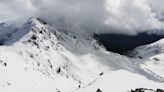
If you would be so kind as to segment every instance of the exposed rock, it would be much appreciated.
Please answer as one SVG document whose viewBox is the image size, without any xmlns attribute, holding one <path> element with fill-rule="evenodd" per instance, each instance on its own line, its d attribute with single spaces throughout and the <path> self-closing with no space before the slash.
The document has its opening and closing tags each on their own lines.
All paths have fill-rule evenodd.
<svg viewBox="0 0 164 92">
<path fill-rule="evenodd" d="M 56 72 L 59 73 L 61 72 L 61 68 L 59 67 Z"/>
<path fill-rule="evenodd" d="M 138 88 L 134 90 L 129 91 L 132 92 L 164 92 L 164 90 L 160 89 L 155 90 L 151 89 L 142 88 Z"/>
<path fill-rule="evenodd" d="M 100 77 L 101 76 L 105 73 L 101 72 L 103 73 L 100 73 Z"/>
<path fill-rule="evenodd" d="M 164 90 L 160 89 L 156 89 L 158 90 L 155 92 L 164 92 Z"/>
<path fill-rule="evenodd" d="M 103 92 L 99 89 L 98 88 L 96 92 Z"/>
</svg>

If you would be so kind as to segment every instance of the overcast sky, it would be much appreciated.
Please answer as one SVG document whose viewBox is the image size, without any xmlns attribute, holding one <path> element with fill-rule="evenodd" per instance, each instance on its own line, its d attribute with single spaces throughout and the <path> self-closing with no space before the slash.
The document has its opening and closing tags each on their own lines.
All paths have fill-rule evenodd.
<svg viewBox="0 0 164 92">
<path fill-rule="evenodd" d="M 70 30 L 73 30 L 77 32 L 77 30 L 82 32 L 85 31 L 91 32 L 95 31 L 100 32 L 116 32 L 121 33 L 119 32 L 135 34 L 135 32 L 145 30 L 157 28 L 164 28 L 164 0 L 0 0 L 0 21 L 15 20 L 20 23 L 25 21 L 26 20 L 31 17 L 36 16 L 43 18 L 50 23 L 57 26 L 61 26 Z"/>
</svg>

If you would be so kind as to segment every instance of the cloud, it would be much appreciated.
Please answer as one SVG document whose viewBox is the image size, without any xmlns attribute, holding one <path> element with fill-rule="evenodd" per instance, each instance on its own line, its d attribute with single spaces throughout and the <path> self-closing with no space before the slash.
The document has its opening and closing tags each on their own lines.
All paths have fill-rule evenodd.
<svg viewBox="0 0 164 92">
<path fill-rule="evenodd" d="M 4 21 L 7 20 L 15 20 L 17 19 L 18 22 L 22 22 L 31 16 L 32 16 L 36 15 L 34 14 L 35 12 L 35 8 L 32 4 L 31 0 L 1 0 L 0 3 L 0 11 L 1 11 L 0 15 L 0 19 Z M 18 21 L 19 20 L 21 19 L 21 21 Z"/>
<path fill-rule="evenodd" d="M 101 31 L 105 23 L 104 22 L 106 19 L 106 13 L 105 4 L 104 6 L 105 1 L 103 0 L 53 0 L 55 1 L 49 0 L 42 0 L 42 1 L 38 3 L 38 2 L 33 3 L 36 7 L 38 11 L 37 14 L 38 15 L 43 18 L 47 20 L 52 23 L 54 23 L 59 27 L 64 27 L 65 29 L 72 30 L 79 33 L 80 32 L 87 31 L 88 33 L 97 30 Z"/>
<path fill-rule="evenodd" d="M 43 18 L 47 21 L 53 25 L 67 29 L 77 33 L 82 32 L 92 33 L 93 32 L 108 32 L 123 33 L 134 34 L 140 31 L 158 28 L 163 28 L 164 12 L 164 6 L 162 5 L 164 2 L 163 0 L 1 0 L 0 3 L 0 10 L 2 11 L 0 14 L 0 18 L 1 20 L 8 19 L 6 20 L 13 19 L 18 19 L 22 21 L 26 21 L 29 17 L 33 16 L 37 16 Z"/>
<path fill-rule="evenodd" d="M 108 4 L 107 8 L 109 12 L 110 16 L 108 20 L 106 22 L 110 25 L 115 27 L 113 28 L 117 28 L 119 29 L 123 28 L 125 30 L 129 30 L 129 32 L 140 31 L 146 30 L 150 29 L 161 28 L 162 26 L 161 22 L 155 17 L 156 15 L 156 13 L 152 12 L 152 7 L 150 7 L 148 0 L 115 0 L 115 2 L 112 2 L 116 5 L 112 6 L 112 4 L 109 0 L 107 3 Z M 113 24 L 114 22 L 114 26 Z M 112 1 L 114 0 L 111 0 Z M 135 31 L 132 31 L 133 30 Z"/>
</svg>

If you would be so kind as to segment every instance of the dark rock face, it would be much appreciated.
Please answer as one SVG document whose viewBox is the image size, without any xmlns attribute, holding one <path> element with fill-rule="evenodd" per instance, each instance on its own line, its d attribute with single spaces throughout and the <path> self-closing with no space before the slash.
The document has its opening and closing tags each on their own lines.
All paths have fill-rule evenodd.
<svg viewBox="0 0 164 92">
<path fill-rule="evenodd" d="M 129 91 L 132 92 L 164 92 L 164 90 L 160 89 L 155 90 L 151 89 L 142 88 L 138 88 L 134 90 Z"/>
<path fill-rule="evenodd" d="M 96 92 L 103 92 L 99 89 L 98 88 Z"/>
<path fill-rule="evenodd" d="M 124 54 L 128 51 L 130 51 L 139 46 L 140 46 L 152 43 L 161 39 L 162 38 L 164 38 L 164 35 L 149 34 L 145 33 L 140 33 L 137 35 L 131 35 L 115 34 L 95 34 L 94 37 L 95 38 L 99 41 L 99 43 L 103 45 L 107 50 L 118 53 L 123 54 Z"/>
<path fill-rule="evenodd" d="M 142 92 L 149 91 L 152 92 L 150 91 L 154 92 L 154 90 L 150 89 L 142 88 L 138 88 L 134 90 L 131 90 L 131 92 Z"/>
<path fill-rule="evenodd" d="M 164 90 L 160 89 L 156 89 L 158 90 L 155 92 L 164 92 Z"/>
</svg>

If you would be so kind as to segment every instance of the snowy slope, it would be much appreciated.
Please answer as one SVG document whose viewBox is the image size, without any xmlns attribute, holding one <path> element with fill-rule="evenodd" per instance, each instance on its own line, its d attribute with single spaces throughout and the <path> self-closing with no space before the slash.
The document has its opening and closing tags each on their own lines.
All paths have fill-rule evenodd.
<svg viewBox="0 0 164 92">
<path fill-rule="evenodd" d="M 85 88 L 80 89 L 76 92 L 95 92 L 99 89 L 103 92 L 129 92 L 133 89 L 140 88 L 150 88 L 156 90 L 154 89 L 163 88 L 164 86 L 164 84 L 157 83 L 153 81 L 151 81 L 147 79 L 143 76 L 138 74 L 132 73 L 128 71 L 124 70 L 117 70 L 119 71 L 110 72 L 103 74 L 105 75 L 101 77 L 94 83 L 92 85 Z M 145 91 L 148 92 L 155 92 L 153 91 Z"/>
<path fill-rule="evenodd" d="M 164 39 L 162 39 L 154 43 L 147 45 L 136 48 L 132 53 L 135 58 L 138 59 L 138 63 L 139 65 L 148 69 L 158 74 L 163 77 L 164 77 L 164 66 L 163 68 L 164 62 Z"/>
<path fill-rule="evenodd" d="M 124 92 L 124 90 L 128 91 L 129 89 L 138 87 L 136 83 L 139 79 L 143 80 L 143 84 L 145 81 L 146 83 L 142 85 L 146 87 L 152 87 L 148 85 L 152 82 L 152 85 L 157 85 L 162 88 L 164 84 L 160 82 L 164 79 L 157 76 L 153 76 L 154 72 L 150 72 L 147 68 L 140 67 L 134 63 L 132 59 L 110 52 L 106 51 L 103 47 L 99 46 L 96 41 L 91 37 L 84 37 L 80 38 L 64 30 L 54 28 L 50 26 L 35 18 L 31 18 L 20 28 L 16 32 L 12 33 L 11 37 L 5 41 L 4 45 L 0 47 L 0 89 L 4 92 L 52 92 L 56 91 L 67 92 L 95 92 L 95 88 L 94 85 L 96 85 L 96 88 L 102 84 L 101 86 L 106 85 L 114 85 L 110 87 L 104 86 L 104 92 L 110 92 L 106 90 L 115 90 L 111 88 L 116 87 L 118 91 L 112 91 L 115 92 Z M 123 85 L 125 80 L 131 80 L 132 82 L 127 83 L 127 86 L 117 87 L 117 83 Z M 107 82 L 113 80 L 113 83 Z M 119 78 L 127 76 L 127 78 Z M 128 85 L 131 85 L 128 89 Z M 120 79 L 120 81 L 117 80 Z M 156 88 L 156 86 L 153 87 Z"/>
</svg>

